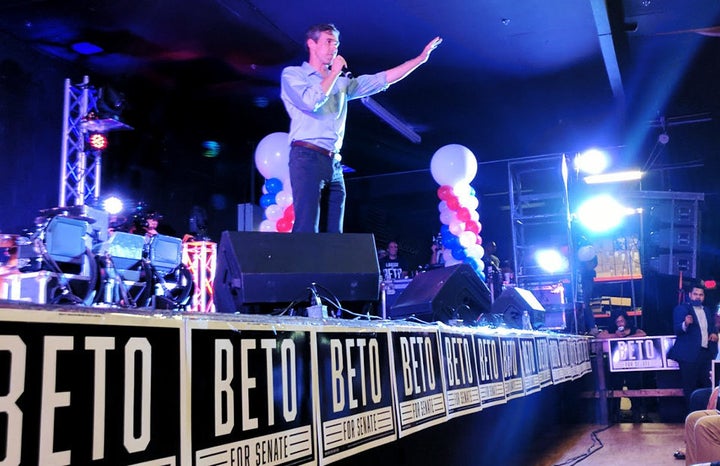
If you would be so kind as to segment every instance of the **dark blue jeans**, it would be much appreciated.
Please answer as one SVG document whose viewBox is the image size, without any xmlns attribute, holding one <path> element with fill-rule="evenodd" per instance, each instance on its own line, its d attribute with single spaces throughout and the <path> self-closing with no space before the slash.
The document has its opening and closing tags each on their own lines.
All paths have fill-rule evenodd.
<svg viewBox="0 0 720 466">
<path fill-rule="evenodd" d="M 342 234 L 346 193 L 342 167 L 340 161 L 310 149 L 300 146 L 291 148 L 289 159 L 289 171 L 292 188 L 293 204 L 295 215 L 295 222 L 293 226 L 293 232 L 320 232 L 321 203 L 323 190 L 327 188 L 328 192 L 323 206 L 326 210 L 327 225 L 324 231 Z"/>
</svg>

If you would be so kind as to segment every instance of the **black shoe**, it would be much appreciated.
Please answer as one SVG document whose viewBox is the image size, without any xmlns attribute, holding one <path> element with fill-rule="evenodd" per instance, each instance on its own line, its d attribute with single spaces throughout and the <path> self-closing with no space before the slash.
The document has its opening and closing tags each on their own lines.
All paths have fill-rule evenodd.
<svg viewBox="0 0 720 466">
<path fill-rule="evenodd" d="M 686 456 L 684 452 L 680 450 L 677 450 L 673 455 L 675 459 L 680 460 L 685 460 Z"/>
</svg>

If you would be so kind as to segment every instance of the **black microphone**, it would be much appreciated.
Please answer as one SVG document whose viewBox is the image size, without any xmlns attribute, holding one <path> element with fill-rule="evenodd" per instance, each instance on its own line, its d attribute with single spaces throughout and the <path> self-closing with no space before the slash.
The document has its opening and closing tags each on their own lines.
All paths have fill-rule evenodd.
<svg viewBox="0 0 720 466">
<path fill-rule="evenodd" d="M 348 79 L 350 79 L 354 77 L 351 71 L 347 70 L 346 70 L 341 73 L 341 75 L 344 77 Z"/>
</svg>

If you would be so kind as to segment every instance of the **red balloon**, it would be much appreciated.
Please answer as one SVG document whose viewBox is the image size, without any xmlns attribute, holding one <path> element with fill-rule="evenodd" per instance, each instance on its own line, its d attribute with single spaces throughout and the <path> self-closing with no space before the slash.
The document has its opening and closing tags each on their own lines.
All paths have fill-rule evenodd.
<svg viewBox="0 0 720 466">
<path fill-rule="evenodd" d="M 444 200 L 446 201 L 449 197 L 453 195 L 453 191 L 451 186 L 447 185 L 443 185 L 438 188 L 437 193 L 439 199 Z"/>
<path fill-rule="evenodd" d="M 466 231 L 471 231 L 476 234 L 479 234 L 480 230 L 478 223 L 474 221 L 466 221 L 465 228 Z"/>
<path fill-rule="evenodd" d="M 457 197 L 453 195 L 452 195 L 446 199 L 445 200 L 450 210 L 457 211 L 461 208 L 459 201 Z"/>
<path fill-rule="evenodd" d="M 465 207 L 461 207 L 458 211 L 457 214 L 457 218 L 464 222 L 469 222 L 471 219 L 471 214 L 469 209 Z M 467 225 L 466 226 L 465 230 L 468 230 Z"/>
<path fill-rule="evenodd" d="M 290 232 L 292 229 L 293 222 L 285 218 L 282 218 L 277 221 L 276 226 L 278 232 Z"/>
<path fill-rule="evenodd" d="M 293 204 L 290 204 L 290 205 L 286 207 L 283 213 L 283 218 L 293 221 L 295 220 L 295 216 Z"/>
</svg>

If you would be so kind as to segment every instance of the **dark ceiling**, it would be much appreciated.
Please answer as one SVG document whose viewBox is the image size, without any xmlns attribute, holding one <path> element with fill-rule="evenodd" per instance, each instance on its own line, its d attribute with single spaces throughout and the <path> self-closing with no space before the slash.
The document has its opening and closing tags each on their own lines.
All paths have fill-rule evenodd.
<svg viewBox="0 0 720 466">
<path fill-rule="evenodd" d="M 239 171 L 249 170 L 255 145 L 268 133 L 288 130 L 288 119 L 278 96 L 281 68 L 307 59 L 302 37 L 310 24 L 333 21 L 341 31 L 341 52 L 355 75 L 386 69 L 416 55 L 437 34 L 445 40 L 425 65 L 375 99 L 422 136 L 421 143 L 410 142 L 358 102 L 351 103 L 343 160 L 361 177 L 429 169 L 432 153 L 445 144 L 461 144 L 472 150 L 481 165 L 540 154 L 577 152 L 591 145 L 614 147 L 621 163 L 664 173 L 688 166 L 700 167 L 720 157 L 717 116 L 720 105 L 720 7 L 718 1 L 656 0 L 366 0 L 362 1 L 276 0 L 63 0 L 4 0 L 0 6 L 0 31 L 49 56 L 73 64 L 77 79 L 86 73 L 95 85 L 109 85 L 127 95 L 127 106 L 121 118 L 136 131 L 113 135 L 124 163 L 150 170 L 202 156 L 202 141 L 215 140 L 221 144 L 222 173 L 211 174 L 209 182 L 238 186 Z M 655 189 L 695 190 L 663 175 Z M 82 42 L 100 47 L 100 52 L 89 54 L 76 52 Z M 503 184 L 506 176 L 487 176 L 482 182 Z M 110 161 L 104 169 L 121 172 L 124 165 Z M 658 136 L 666 131 L 669 143 L 659 146 Z"/>
</svg>

